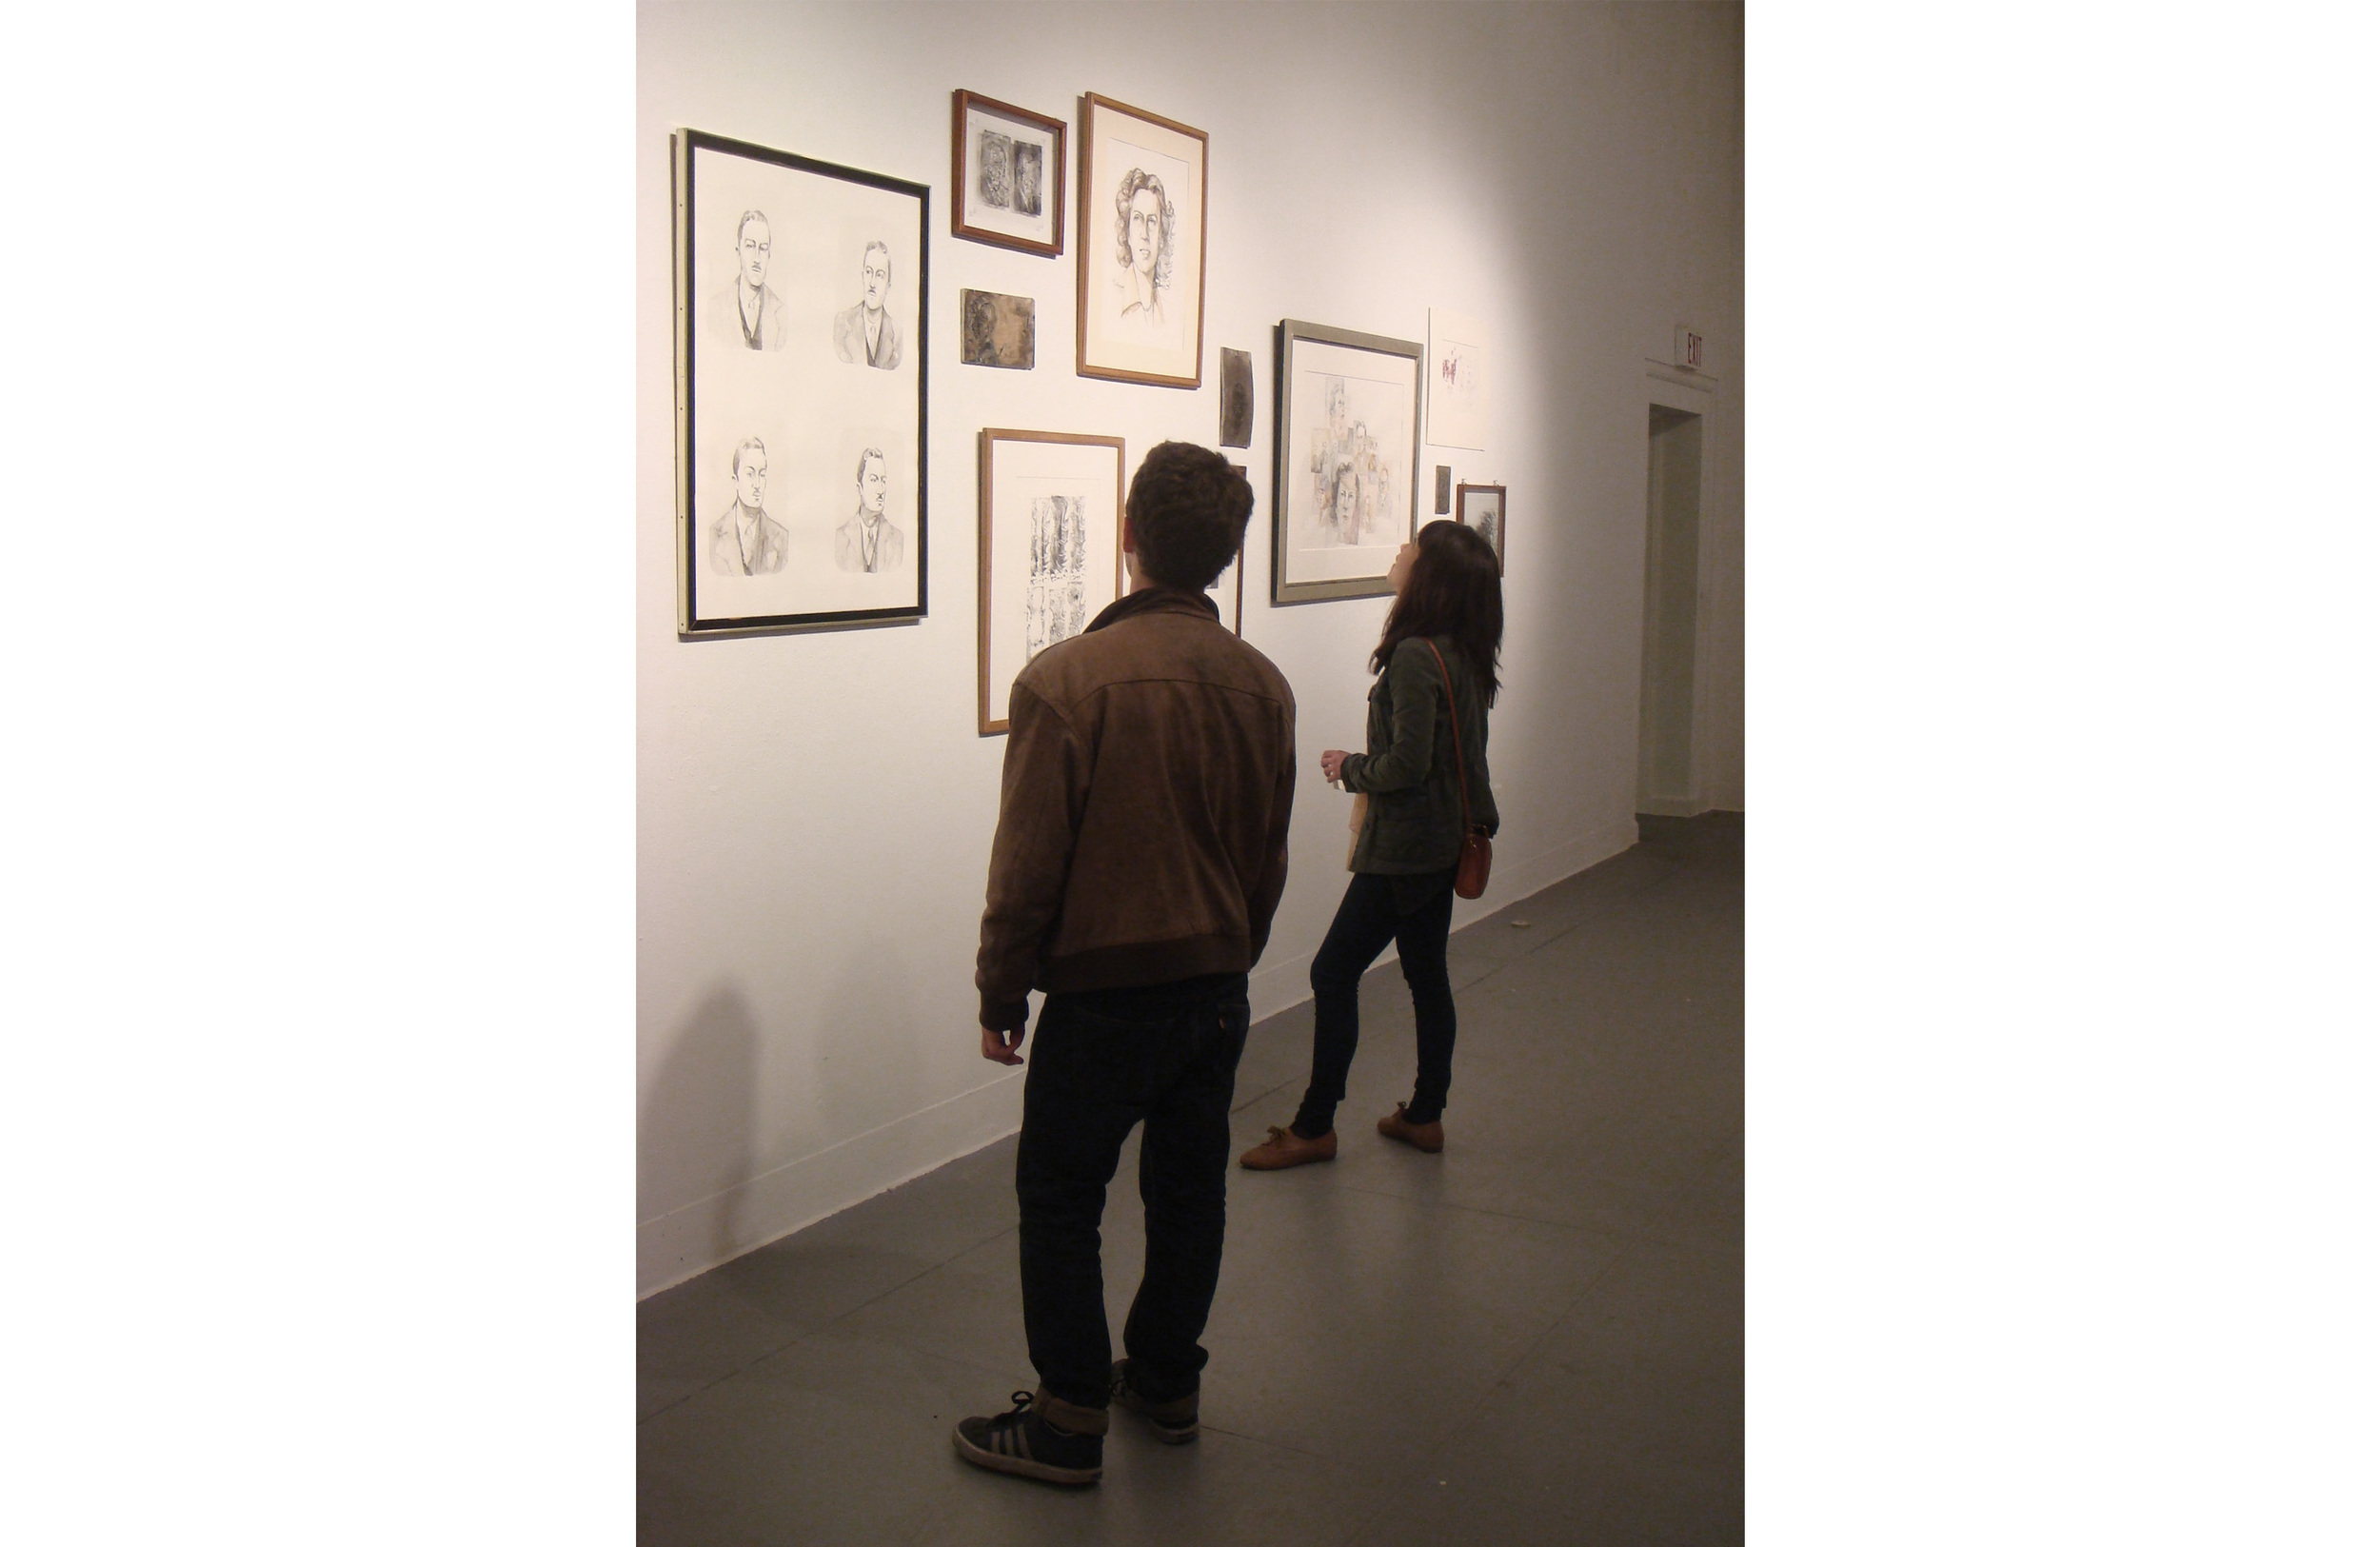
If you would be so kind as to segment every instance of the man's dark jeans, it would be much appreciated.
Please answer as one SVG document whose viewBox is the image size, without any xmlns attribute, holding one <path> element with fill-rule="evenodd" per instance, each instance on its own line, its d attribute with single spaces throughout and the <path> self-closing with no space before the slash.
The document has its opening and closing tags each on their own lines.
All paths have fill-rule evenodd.
<svg viewBox="0 0 2380 1547">
<path fill-rule="evenodd" d="M 1315 1042 L 1310 1083 L 1292 1125 L 1301 1135 L 1313 1139 L 1332 1130 L 1358 1041 L 1358 989 L 1362 975 L 1393 938 L 1415 1005 L 1418 1066 L 1414 1096 L 1407 1105 L 1407 1120 L 1418 1124 L 1439 1120 L 1449 1088 L 1457 1022 L 1446 961 L 1455 873 L 1449 871 L 1426 876 L 1355 875 L 1311 967 L 1310 981 L 1315 993 Z"/>
<path fill-rule="evenodd" d="M 1199 1344 L 1215 1293 L 1223 1241 L 1231 1097 L 1249 1025 L 1246 975 L 1202 977 L 1166 984 L 1049 996 L 1032 1038 L 1017 1166 L 1023 1308 L 1029 1353 L 1045 1389 L 1063 1400 L 1094 1408 L 1109 1404 L 1112 1356 L 1101 1274 L 1101 1220 L 1122 1142 L 1136 1122 L 1144 1122 L 1139 1172 L 1146 1223 L 1145 1271 L 1122 1335 L 1138 1392 L 1153 1401 L 1172 1400 L 1197 1391 L 1208 1353 Z"/>
</svg>

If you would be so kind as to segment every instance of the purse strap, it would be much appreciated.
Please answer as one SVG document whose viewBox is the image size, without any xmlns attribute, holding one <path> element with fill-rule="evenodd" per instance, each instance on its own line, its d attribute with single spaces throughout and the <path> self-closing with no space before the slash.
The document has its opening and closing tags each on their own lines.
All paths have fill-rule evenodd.
<svg viewBox="0 0 2380 1547">
<path fill-rule="evenodd" d="M 1468 813 L 1467 778 L 1459 724 L 1456 714 L 1451 675 L 1441 655 L 1434 642 L 1425 637 L 1422 642 L 1429 647 L 1440 667 L 1442 679 L 1446 687 L 1446 695 L 1458 770 L 1463 832 L 1468 835 L 1472 828 Z"/>
</svg>

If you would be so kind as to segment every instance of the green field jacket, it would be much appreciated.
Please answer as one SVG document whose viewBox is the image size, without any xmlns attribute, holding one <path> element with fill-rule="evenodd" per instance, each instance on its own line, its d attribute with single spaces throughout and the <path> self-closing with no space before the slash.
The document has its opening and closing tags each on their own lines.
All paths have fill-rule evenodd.
<svg viewBox="0 0 2380 1547">
<path fill-rule="evenodd" d="M 1348 867 L 1355 872 L 1396 875 L 1451 870 L 1459 857 L 1462 834 L 1461 804 L 1444 679 L 1428 645 L 1435 643 L 1454 682 L 1456 717 L 1461 723 L 1471 820 L 1493 835 L 1499 824 L 1486 758 L 1487 716 L 1476 678 L 1451 638 L 1442 636 L 1430 643 L 1415 637 L 1399 643 L 1370 694 L 1366 753 L 1347 756 L 1340 775 L 1347 790 L 1368 796 L 1368 812 Z"/>
</svg>

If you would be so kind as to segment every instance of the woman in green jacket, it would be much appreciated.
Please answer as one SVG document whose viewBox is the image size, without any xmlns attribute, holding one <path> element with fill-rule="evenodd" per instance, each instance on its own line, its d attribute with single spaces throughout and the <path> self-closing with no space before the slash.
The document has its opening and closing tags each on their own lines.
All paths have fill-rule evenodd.
<svg viewBox="0 0 2380 1547">
<path fill-rule="evenodd" d="M 1415 1004 L 1418 1062 L 1413 1099 L 1378 1121 L 1379 1132 L 1435 1154 L 1444 1147 L 1441 1113 L 1449 1087 L 1457 1021 L 1445 955 L 1466 800 L 1471 823 L 1493 834 L 1499 823 L 1486 760 L 1487 710 L 1496 697 L 1503 615 L 1498 560 L 1483 536 L 1453 521 L 1433 521 L 1399 554 L 1390 576 L 1397 592 L 1371 664 L 1378 677 L 1371 692 L 1365 753 L 1322 752 L 1322 773 L 1367 803 L 1349 864 L 1354 876 L 1311 969 L 1316 1019 L 1313 1068 L 1305 1097 L 1292 1124 L 1240 1158 L 1249 1169 L 1277 1169 L 1333 1159 L 1337 1149 L 1334 1119 L 1358 1040 L 1357 988 L 1362 974 L 1393 938 Z"/>
</svg>

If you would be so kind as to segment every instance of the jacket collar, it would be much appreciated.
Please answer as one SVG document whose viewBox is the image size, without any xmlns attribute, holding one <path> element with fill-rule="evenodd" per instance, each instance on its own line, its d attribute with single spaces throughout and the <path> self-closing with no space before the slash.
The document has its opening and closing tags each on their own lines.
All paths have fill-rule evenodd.
<svg viewBox="0 0 2380 1547">
<path fill-rule="evenodd" d="M 1202 593 L 1192 593 L 1154 585 L 1128 594 L 1103 609 L 1082 631 L 1087 634 L 1127 618 L 1153 612 L 1173 612 L 1203 616 L 1220 624 L 1220 611 L 1215 602 Z"/>
</svg>

